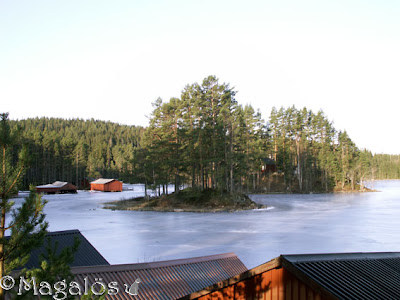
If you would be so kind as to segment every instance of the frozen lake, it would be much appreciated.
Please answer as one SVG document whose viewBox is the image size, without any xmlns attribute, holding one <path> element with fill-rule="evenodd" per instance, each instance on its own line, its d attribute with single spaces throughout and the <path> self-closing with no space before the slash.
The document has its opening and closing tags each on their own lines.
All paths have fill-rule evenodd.
<svg viewBox="0 0 400 300">
<path fill-rule="evenodd" d="M 104 202 L 143 195 L 143 186 L 132 184 L 133 190 L 116 193 L 107 193 L 82 191 L 74 195 L 44 195 L 48 202 L 45 208 L 50 231 L 79 229 L 111 264 L 131 263 L 193 257 L 229 252 L 235 252 L 248 268 L 254 267 L 282 254 L 340 252 L 400 251 L 400 181 L 380 181 L 374 183 L 374 188 L 382 191 L 377 193 L 289 195 L 284 194 L 268 195 L 250 195 L 254 201 L 267 205 L 269 209 L 228 213 L 184 213 L 117 211 L 101 209 Z"/>
</svg>

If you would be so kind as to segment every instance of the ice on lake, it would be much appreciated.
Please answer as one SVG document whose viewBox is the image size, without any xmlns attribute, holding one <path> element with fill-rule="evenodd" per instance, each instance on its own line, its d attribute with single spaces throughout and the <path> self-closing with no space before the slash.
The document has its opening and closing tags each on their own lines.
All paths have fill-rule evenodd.
<svg viewBox="0 0 400 300">
<path fill-rule="evenodd" d="M 282 254 L 307 253 L 390 251 L 399 251 L 400 245 L 400 181 L 381 181 L 375 183 L 374 188 L 382 191 L 374 193 L 290 195 L 283 194 L 267 195 L 250 195 L 254 201 L 267 205 L 267 209 L 225 213 L 146 212 L 106 210 L 102 208 L 106 202 L 145 195 L 143 185 L 128 185 L 121 193 L 111 193 L 80 191 L 76 194 L 48 195 L 43 196 L 48 202 L 45 208 L 50 231 L 79 229 L 85 236 L 103 255 L 112 264 L 131 263 L 193 257 L 229 252 L 235 252 L 248 268 L 256 266 Z M 23 198 L 17 198 L 17 205 Z"/>
</svg>

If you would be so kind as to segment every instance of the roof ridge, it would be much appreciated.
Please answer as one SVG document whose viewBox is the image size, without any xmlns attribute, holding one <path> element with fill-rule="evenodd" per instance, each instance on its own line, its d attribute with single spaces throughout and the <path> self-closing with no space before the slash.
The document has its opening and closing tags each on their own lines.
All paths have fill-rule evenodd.
<svg viewBox="0 0 400 300">
<path fill-rule="evenodd" d="M 326 253 L 304 254 L 299 254 L 281 255 L 284 259 L 293 263 L 298 263 L 318 261 L 337 261 L 352 260 L 377 259 L 396 258 L 400 258 L 400 252 L 351 252 L 349 253 Z"/>
<path fill-rule="evenodd" d="M 213 255 L 190 258 L 177 259 L 153 262 L 136 263 L 126 264 L 114 264 L 110 265 L 79 267 L 75 267 L 71 268 L 74 274 L 84 273 L 89 272 L 93 269 L 96 269 L 97 272 L 112 272 L 119 271 L 138 270 L 158 268 L 176 266 L 188 264 L 199 263 L 210 261 L 217 261 L 221 259 L 230 258 L 237 258 L 236 254 L 232 252 L 228 252 L 230 253 L 225 253 Z"/>
<path fill-rule="evenodd" d="M 65 235 L 74 233 L 75 234 L 77 233 L 83 236 L 84 237 L 82 233 L 81 233 L 79 229 L 69 229 L 71 230 L 55 231 L 50 231 L 46 232 L 45 238 L 46 237 L 50 235 L 52 236 L 53 235 Z M 8 235 L 4 237 L 9 237 L 9 235 Z"/>
<path fill-rule="evenodd" d="M 54 231 L 50 231 L 45 234 L 48 235 L 64 235 L 68 234 L 77 233 L 81 234 L 80 230 L 78 229 L 70 229 L 70 230 Z"/>
</svg>

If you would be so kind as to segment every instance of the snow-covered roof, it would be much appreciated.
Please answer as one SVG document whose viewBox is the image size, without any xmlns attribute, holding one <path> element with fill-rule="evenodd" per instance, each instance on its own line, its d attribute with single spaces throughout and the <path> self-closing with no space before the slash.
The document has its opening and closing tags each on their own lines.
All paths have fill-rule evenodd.
<svg viewBox="0 0 400 300">
<path fill-rule="evenodd" d="M 111 182 L 115 180 L 116 179 L 105 179 L 101 178 L 96 180 L 92 182 L 90 183 L 92 184 L 106 184 Z"/>
<path fill-rule="evenodd" d="M 55 181 L 53 184 L 53 185 L 58 187 L 62 187 L 68 184 L 68 182 Z"/>
<path fill-rule="evenodd" d="M 35 187 L 38 188 L 60 188 L 68 184 L 68 182 L 55 181 L 55 182 L 51 184 L 42 185 Z"/>
</svg>

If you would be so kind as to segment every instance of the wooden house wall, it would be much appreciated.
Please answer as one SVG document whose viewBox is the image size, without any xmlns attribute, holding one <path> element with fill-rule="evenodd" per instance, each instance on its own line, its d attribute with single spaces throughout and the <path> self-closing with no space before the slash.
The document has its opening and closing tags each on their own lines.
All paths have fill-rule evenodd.
<svg viewBox="0 0 400 300">
<path fill-rule="evenodd" d="M 118 181 L 119 180 L 115 180 L 106 184 L 95 184 L 91 183 L 91 190 L 103 191 L 114 192 L 118 192 L 122 191 L 122 182 Z"/>
<path fill-rule="evenodd" d="M 58 193 L 60 190 L 60 188 L 36 188 L 36 192 L 39 193 Z"/>
<path fill-rule="evenodd" d="M 284 268 L 277 269 L 273 269 L 263 273 L 254 276 L 206 295 L 194 299 L 203 300 L 215 300 L 219 299 L 234 300 L 250 300 L 254 299 L 261 300 L 328 300 L 328 299 L 312 289 L 297 278 Z"/>
<path fill-rule="evenodd" d="M 118 192 L 122 191 L 122 182 L 118 181 L 119 180 L 115 180 L 109 183 L 105 184 L 104 191 L 116 192 L 117 190 Z"/>
<path fill-rule="evenodd" d="M 99 191 L 104 191 L 105 184 L 104 186 L 104 184 L 95 184 L 91 183 L 90 186 L 91 184 L 91 188 L 89 189 Z"/>
<path fill-rule="evenodd" d="M 70 183 L 69 183 L 60 189 L 63 191 L 75 191 L 76 193 L 77 189 L 77 186 L 74 185 Z"/>
</svg>

